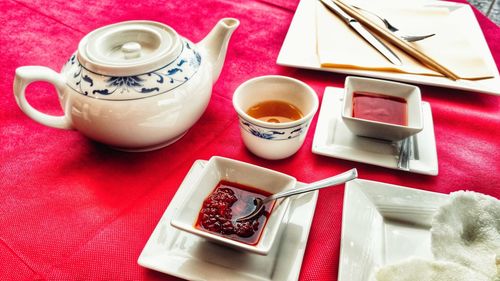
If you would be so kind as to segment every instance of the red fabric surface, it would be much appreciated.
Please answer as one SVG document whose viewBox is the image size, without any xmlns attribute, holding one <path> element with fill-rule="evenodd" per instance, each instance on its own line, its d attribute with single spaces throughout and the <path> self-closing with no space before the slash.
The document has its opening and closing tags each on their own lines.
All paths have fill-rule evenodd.
<svg viewBox="0 0 500 281">
<path fill-rule="evenodd" d="M 500 102 L 498 97 L 433 87 L 422 87 L 423 99 L 432 105 L 439 162 L 439 175 L 435 177 L 420 175 L 311 154 L 311 147 L 317 114 L 301 151 L 288 159 L 280 161 L 266 161 L 252 155 L 241 142 L 236 114 L 231 105 L 232 93 L 239 84 L 252 77 L 270 74 L 280 74 L 300 79 L 313 87 L 321 99 L 326 86 L 343 86 L 344 75 L 296 69 L 277 66 L 275 61 L 299 1 L 231 1 L 221 0 L 199 1 L 125 1 L 1 0 L 0 64 L 2 76 L 0 81 L 0 184 L 0 280 L 173 280 L 177 278 L 140 267 L 136 261 L 146 242 L 191 165 L 198 159 L 208 159 L 215 154 L 260 165 L 293 175 L 300 181 L 310 182 L 356 166 L 361 178 L 446 193 L 462 189 L 474 190 L 500 198 Z M 215 87 L 209 106 L 201 119 L 181 140 L 166 148 L 149 153 L 131 153 L 119 152 L 89 140 L 76 131 L 56 130 L 36 123 L 23 114 L 14 101 L 12 87 L 15 68 L 25 65 L 43 65 L 59 70 L 75 49 L 83 35 L 100 26 L 125 20 L 146 19 L 166 23 L 194 42 L 199 41 L 219 19 L 225 17 L 237 17 L 242 23 L 231 40 L 225 66 Z M 321 190 L 299 280 L 337 280 L 339 258 L 343 189 Z M 29 87 L 28 99 L 37 108 L 47 113 L 62 114 L 53 88 L 44 83 L 38 83 Z M 500 28 L 476 11 L 477 17 L 496 62 L 500 66 Z"/>
</svg>

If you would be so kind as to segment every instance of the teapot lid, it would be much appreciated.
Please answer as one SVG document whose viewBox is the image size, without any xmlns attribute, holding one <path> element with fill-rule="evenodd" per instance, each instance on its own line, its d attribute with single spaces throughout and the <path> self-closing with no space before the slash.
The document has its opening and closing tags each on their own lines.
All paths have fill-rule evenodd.
<svg viewBox="0 0 500 281">
<path fill-rule="evenodd" d="M 150 21 L 128 21 L 106 26 L 95 30 L 86 35 L 79 43 L 77 56 L 79 61 L 86 69 L 103 75 L 112 76 L 127 76 L 143 74 L 160 68 L 175 59 L 182 50 L 182 44 L 179 35 L 171 28 L 161 23 Z"/>
</svg>

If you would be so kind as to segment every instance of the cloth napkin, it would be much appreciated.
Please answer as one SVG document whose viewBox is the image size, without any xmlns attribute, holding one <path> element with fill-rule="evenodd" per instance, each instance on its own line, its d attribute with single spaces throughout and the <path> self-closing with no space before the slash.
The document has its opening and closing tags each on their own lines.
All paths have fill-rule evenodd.
<svg viewBox="0 0 500 281">
<path fill-rule="evenodd" d="M 452 71 L 463 79 L 475 80 L 490 78 L 494 75 L 493 70 L 489 68 L 483 56 L 477 48 L 473 40 L 477 37 L 471 36 L 470 22 L 463 20 L 468 17 L 466 8 L 459 8 L 451 12 L 446 8 L 422 6 L 417 6 L 412 0 L 410 4 L 400 1 L 382 0 L 384 1 L 353 3 L 388 19 L 391 23 L 406 33 L 419 34 L 436 33 L 436 35 L 421 41 L 410 43 L 417 49 Z M 331 12 L 318 1 L 316 1 L 317 51 L 319 60 L 322 67 L 327 67 L 370 70 L 406 73 L 436 76 L 442 76 L 442 74 L 428 68 L 404 52 L 382 39 L 399 57 L 403 63 L 400 67 L 392 64 L 337 16 Z M 381 20 L 368 13 L 361 11 L 364 16 L 383 27 Z"/>
<path fill-rule="evenodd" d="M 376 281 L 438 281 L 442 280 L 459 281 L 500 281 L 500 201 L 490 196 L 473 192 L 458 191 L 450 194 L 451 198 L 450 202 L 440 207 L 433 219 L 431 226 L 431 241 L 432 249 L 435 259 L 431 260 L 416 258 L 411 258 L 400 263 L 390 265 L 383 267 L 376 272 Z"/>
<path fill-rule="evenodd" d="M 454 261 L 492 278 L 496 276 L 498 278 L 497 258 L 500 258 L 500 201 L 492 197 L 480 193 L 459 191 L 451 194 L 452 198 L 451 203 L 440 208 L 433 220 L 431 231 L 432 251 L 436 259 Z"/>
<path fill-rule="evenodd" d="M 411 258 L 400 263 L 387 266 L 380 269 L 376 274 L 376 280 L 379 281 L 492 281 L 491 279 L 469 268 L 453 262 L 428 260 L 419 258 Z"/>
</svg>

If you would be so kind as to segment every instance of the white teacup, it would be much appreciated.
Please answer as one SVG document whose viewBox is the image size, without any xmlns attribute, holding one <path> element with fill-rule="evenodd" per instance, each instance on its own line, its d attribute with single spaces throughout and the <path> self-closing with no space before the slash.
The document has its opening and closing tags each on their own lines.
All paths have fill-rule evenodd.
<svg viewBox="0 0 500 281">
<path fill-rule="evenodd" d="M 236 90 L 233 96 L 233 105 L 239 117 L 240 129 L 243 141 L 247 148 L 256 155 L 263 158 L 273 160 L 286 158 L 294 154 L 302 145 L 304 141 L 312 119 L 318 108 L 319 101 L 317 95 L 311 87 L 304 83 L 298 80 L 283 76 L 271 75 L 258 77 L 249 80 L 240 85 Z M 279 123 L 273 123 L 262 121 L 251 116 L 247 112 L 249 108 L 265 101 L 282 101 L 291 104 L 300 110 L 303 116 L 300 119 L 289 122 Z"/>
</svg>

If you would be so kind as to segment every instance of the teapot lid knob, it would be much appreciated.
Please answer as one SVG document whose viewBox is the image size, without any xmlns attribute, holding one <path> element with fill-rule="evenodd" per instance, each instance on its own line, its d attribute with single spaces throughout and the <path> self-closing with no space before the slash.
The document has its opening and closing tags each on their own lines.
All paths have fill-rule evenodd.
<svg viewBox="0 0 500 281">
<path fill-rule="evenodd" d="M 137 58 L 141 56 L 141 45 L 137 42 L 127 42 L 122 45 L 121 50 L 123 52 L 126 59 Z"/>
</svg>

